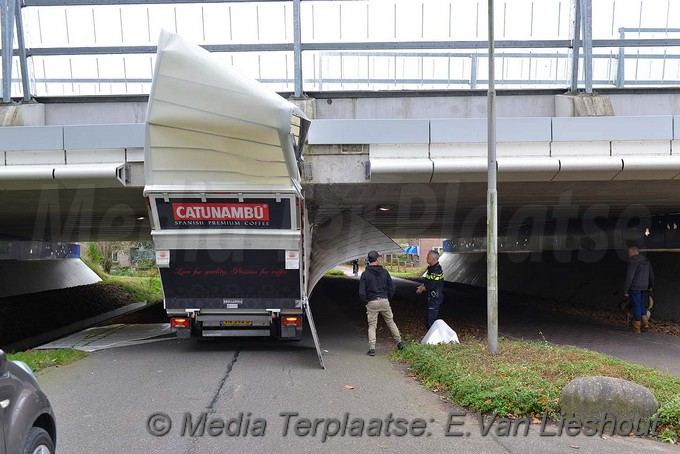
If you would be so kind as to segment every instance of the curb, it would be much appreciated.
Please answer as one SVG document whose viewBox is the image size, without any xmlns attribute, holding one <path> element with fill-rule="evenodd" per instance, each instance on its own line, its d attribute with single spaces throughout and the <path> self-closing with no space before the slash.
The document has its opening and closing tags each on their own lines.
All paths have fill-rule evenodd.
<svg viewBox="0 0 680 454">
<path fill-rule="evenodd" d="M 13 352 L 22 351 L 61 338 L 115 317 L 139 310 L 147 306 L 147 301 L 135 303 L 101 314 L 82 320 L 73 323 L 51 331 L 44 333 L 6 345 L 1 348 L 6 352 Z"/>
</svg>

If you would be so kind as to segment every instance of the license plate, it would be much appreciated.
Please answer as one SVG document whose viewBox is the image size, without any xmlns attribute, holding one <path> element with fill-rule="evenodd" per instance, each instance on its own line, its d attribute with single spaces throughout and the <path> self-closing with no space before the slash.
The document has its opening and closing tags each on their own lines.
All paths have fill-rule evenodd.
<svg viewBox="0 0 680 454">
<path fill-rule="evenodd" d="M 250 320 L 223 320 L 225 321 L 220 321 L 220 326 L 252 326 L 254 321 Z"/>
</svg>

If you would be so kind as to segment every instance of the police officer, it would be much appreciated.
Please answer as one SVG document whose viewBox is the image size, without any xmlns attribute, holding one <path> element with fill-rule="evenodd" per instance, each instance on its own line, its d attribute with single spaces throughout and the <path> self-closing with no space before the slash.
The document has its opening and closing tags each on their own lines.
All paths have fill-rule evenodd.
<svg viewBox="0 0 680 454">
<path fill-rule="evenodd" d="M 438 319 L 439 309 L 443 301 L 443 296 L 444 276 L 442 268 L 439 262 L 439 253 L 435 251 L 429 251 L 426 258 L 428 265 L 427 271 L 424 277 L 424 284 L 420 285 L 416 290 L 417 295 L 427 291 L 426 325 L 428 330 L 434 322 Z"/>
</svg>

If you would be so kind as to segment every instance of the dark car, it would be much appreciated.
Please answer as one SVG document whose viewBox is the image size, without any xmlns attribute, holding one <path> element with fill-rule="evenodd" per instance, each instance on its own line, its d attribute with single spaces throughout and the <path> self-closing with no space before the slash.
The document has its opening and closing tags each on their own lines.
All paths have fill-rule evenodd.
<svg viewBox="0 0 680 454">
<path fill-rule="evenodd" d="M 56 427 L 54 414 L 48 399 L 39 387 L 35 376 L 29 367 L 23 362 L 8 360 L 4 352 L 0 349 L 0 454 L 50 454 L 55 452 L 56 438 Z"/>
</svg>

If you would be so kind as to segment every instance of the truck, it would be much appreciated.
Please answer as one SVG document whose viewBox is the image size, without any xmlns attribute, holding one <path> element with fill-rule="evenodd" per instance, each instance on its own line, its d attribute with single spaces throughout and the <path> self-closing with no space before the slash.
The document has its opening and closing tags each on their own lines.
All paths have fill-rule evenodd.
<svg viewBox="0 0 680 454">
<path fill-rule="evenodd" d="M 303 326 L 303 285 L 301 243 L 301 225 L 302 207 L 301 200 L 296 193 L 207 193 L 202 196 L 190 193 L 148 193 L 154 227 L 153 235 L 164 296 L 165 308 L 178 337 L 264 336 L 279 339 L 300 340 Z"/>
<path fill-rule="evenodd" d="M 159 44 L 146 117 L 145 192 L 165 306 L 173 330 L 179 338 L 213 338 L 237 336 L 262 336 L 275 339 L 301 340 L 305 318 L 312 333 L 322 367 L 323 361 L 306 294 L 309 277 L 309 229 L 300 179 L 301 154 L 310 122 L 300 108 L 263 86 L 218 63 L 214 55 L 174 34 L 162 32 Z"/>
</svg>

